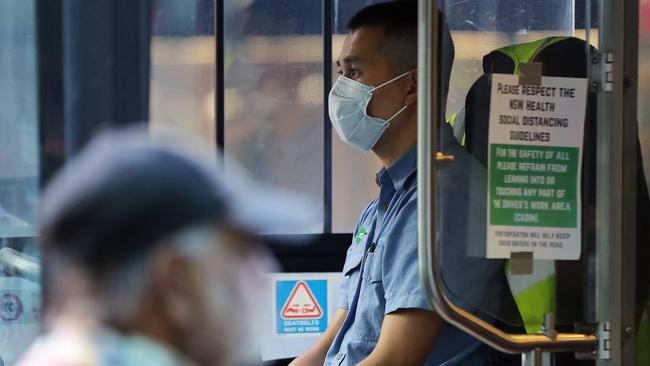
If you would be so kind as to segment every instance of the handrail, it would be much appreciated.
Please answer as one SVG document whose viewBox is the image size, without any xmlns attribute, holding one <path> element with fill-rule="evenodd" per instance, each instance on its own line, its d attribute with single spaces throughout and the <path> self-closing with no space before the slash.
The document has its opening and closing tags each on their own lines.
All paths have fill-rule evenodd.
<svg viewBox="0 0 650 366">
<path fill-rule="evenodd" d="M 437 249 L 438 243 L 434 240 L 436 231 L 435 219 L 436 159 L 435 155 L 437 131 L 434 124 L 438 122 L 440 113 L 438 80 L 439 58 L 439 50 L 440 44 L 438 34 L 433 31 L 439 29 L 438 0 L 419 0 L 418 41 L 419 51 L 418 58 L 418 93 L 421 101 L 418 106 L 418 246 L 420 278 L 426 294 L 437 314 L 447 322 L 460 329 L 489 346 L 506 353 L 522 353 L 534 351 L 546 351 L 550 352 L 571 351 L 581 352 L 594 350 L 598 342 L 597 336 L 589 334 L 571 333 L 558 333 L 554 340 L 542 334 L 510 334 L 502 331 L 480 318 L 454 305 L 443 292 L 443 284 L 437 262 Z"/>
<path fill-rule="evenodd" d="M 22 275 L 20 276 L 33 281 L 40 281 L 41 267 L 38 259 L 15 250 L 9 247 L 0 248 L 0 269 L 8 270 L 12 273 L 17 271 Z"/>
</svg>

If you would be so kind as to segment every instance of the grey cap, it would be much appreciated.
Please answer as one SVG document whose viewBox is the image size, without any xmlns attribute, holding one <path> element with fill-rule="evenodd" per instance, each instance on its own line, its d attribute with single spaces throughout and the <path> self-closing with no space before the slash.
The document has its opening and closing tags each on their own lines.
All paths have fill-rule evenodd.
<svg viewBox="0 0 650 366">
<path fill-rule="evenodd" d="M 254 234 L 283 234 L 309 231 L 319 224 L 308 203 L 287 192 L 254 183 L 246 178 L 234 167 L 226 172 L 217 168 L 216 159 L 209 160 L 190 151 L 164 143 L 152 141 L 140 131 L 126 130 L 112 130 L 97 137 L 75 158 L 70 161 L 46 188 L 41 205 L 40 223 L 45 247 L 58 249 L 76 260 L 89 265 L 106 264 L 152 249 L 163 237 L 190 226 L 213 222 L 234 226 Z"/>
</svg>

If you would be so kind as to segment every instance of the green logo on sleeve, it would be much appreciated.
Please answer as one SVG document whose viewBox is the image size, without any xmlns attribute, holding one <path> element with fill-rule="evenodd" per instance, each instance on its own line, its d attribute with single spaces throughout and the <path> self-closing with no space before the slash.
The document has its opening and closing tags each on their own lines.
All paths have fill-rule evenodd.
<svg viewBox="0 0 650 366">
<path fill-rule="evenodd" d="M 360 227 L 356 235 L 354 240 L 355 244 L 359 244 L 367 234 L 366 230 L 364 227 Z"/>
</svg>

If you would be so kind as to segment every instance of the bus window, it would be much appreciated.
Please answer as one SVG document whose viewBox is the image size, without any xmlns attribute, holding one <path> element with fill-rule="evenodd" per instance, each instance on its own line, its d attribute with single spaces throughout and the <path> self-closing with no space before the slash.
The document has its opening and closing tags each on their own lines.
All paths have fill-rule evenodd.
<svg viewBox="0 0 650 366">
<path fill-rule="evenodd" d="M 38 262 L 39 252 L 36 239 L 37 231 L 36 209 L 39 197 L 39 134 L 37 114 L 37 87 L 35 1 L 12 1 L 0 3 L 0 112 L 0 196 L 0 319 L 0 364 L 11 365 L 36 335 L 39 329 L 40 311 L 40 271 Z"/>
<path fill-rule="evenodd" d="M 187 134 L 201 139 L 210 144 L 214 144 L 215 128 L 214 98 L 215 94 L 215 52 L 214 23 L 214 1 L 210 0 L 157 0 L 153 2 L 151 51 L 150 114 L 150 129 L 155 133 Z"/>
<path fill-rule="evenodd" d="M 340 141 L 330 126 L 324 107 L 324 86 L 329 87 L 337 74 L 332 70 L 333 80 L 324 83 L 323 67 L 334 67 L 333 60 L 324 60 L 323 42 L 331 42 L 332 57 L 336 59 L 346 31 L 345 23 L 354 12 L 364 6 L 377 1 L 334 1 L 332 5 L 333 35 L 323 35 L 322 16 L 322 1 L 273 1 L 257 0 L 244 2 L 225 2 L 225 151 L 231 154 L 255 175 L 258 179 L 307 194 L 316 202 L 324 202 L 323 232 L 351 233 L 358 214 L 374 197 L 378 191 L 373 179 L 359 179 L 359 177 L 372 177 L 380 168 L 379 161 L 371 154 L 359 154 Z M 325 165 L 330 158 L 332 167 Z M 326 196 L 329 190 L 331 199 Z"/>
<path fill-rule="evenodd" d="M 303 1 L 258 0 L 254 1 L 225 1 L 224 6 L 225 47 L 224 74 L 225 89 L 224 94 L 224 150 L 245 167 L 256 179 L 307 195 L 315 203 L 317 212 L 324 212 L 324 173 L 323 48 L 321 2 L 313 0 Z"/>
<path fill-rule="evenodd" d="M 341 141 L 336 132 L 332 130 L 332 227 L 333 232 L 350 232 L 354 230 L 355 223 L 364 207 L 378 195 L 379 189 L 373 178 L 380 169 L 382 165 L 375 155 L 371 153 L 362 154 L 347 144 Z M 363 7 L 380 1 L 358 0 L 354 1 L 335 1 L 333 11 L 332 57 L 335 62 L 341 49 L 344 37 L 348 33 L 346 25 L 350 17 Z M 333 82 L 337 79 L 336 66 L 333 62 Z"/>
<path fill-rule="evenodd" d="M 483 56 L 500 47 L 532 41 L 545 37 L 556 35 L 560 36 L 573 35 L 584 36 L 584 30 L 574 29 L 574 23 L 582 20 L 582 8 L 569 2 L 555 1 L 549 4 L 532 1 L 466 1 L 462 2 L 445 2 L 445 14 L 451 30 L 455 47 L 455 57 L 447 106 L 447 116 L 451 116 L 464 106 L 466 95 L 475 80 L 483 73 L 482 64 Z M 592 40 L 597 41 L 597 35 L 592 35 Z"/>
</svg>

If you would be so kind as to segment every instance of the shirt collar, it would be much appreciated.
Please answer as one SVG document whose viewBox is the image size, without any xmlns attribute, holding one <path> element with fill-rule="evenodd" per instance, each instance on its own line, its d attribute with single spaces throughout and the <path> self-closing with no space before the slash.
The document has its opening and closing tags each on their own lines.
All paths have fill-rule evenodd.
<svg viewBox="0 0 650 366">
<path fill-rule="evenodd" d="M 386 182 L 390 182 L 396 192 L 403 190 L 404 186 L 410 177 L 414 174 L 417 169 L 417 145 L 414 146 L 388 168 L 381 168 L 381 170 L 376 173 L 375 181 L 377 185 L 381 187 Z M 441 145 L 442 146 L 440 150 L 447 150 L 449 146 L 457 142 L 453 134 L 453 131 L 451 127 L 448 123 L 444 123 L 439 130 Z"/>
<path fill-rule="evenodd" d="M 376 175 L 376 183 L 380 186 L 387 182 L 390 182 L 396 192 L 403 190 L 405 183 L 415 172 L 417 168 L 417 148 L 415 145 L 406 153 L 391 165 L 387 168 L 382 168 Z"/>
</svg>

